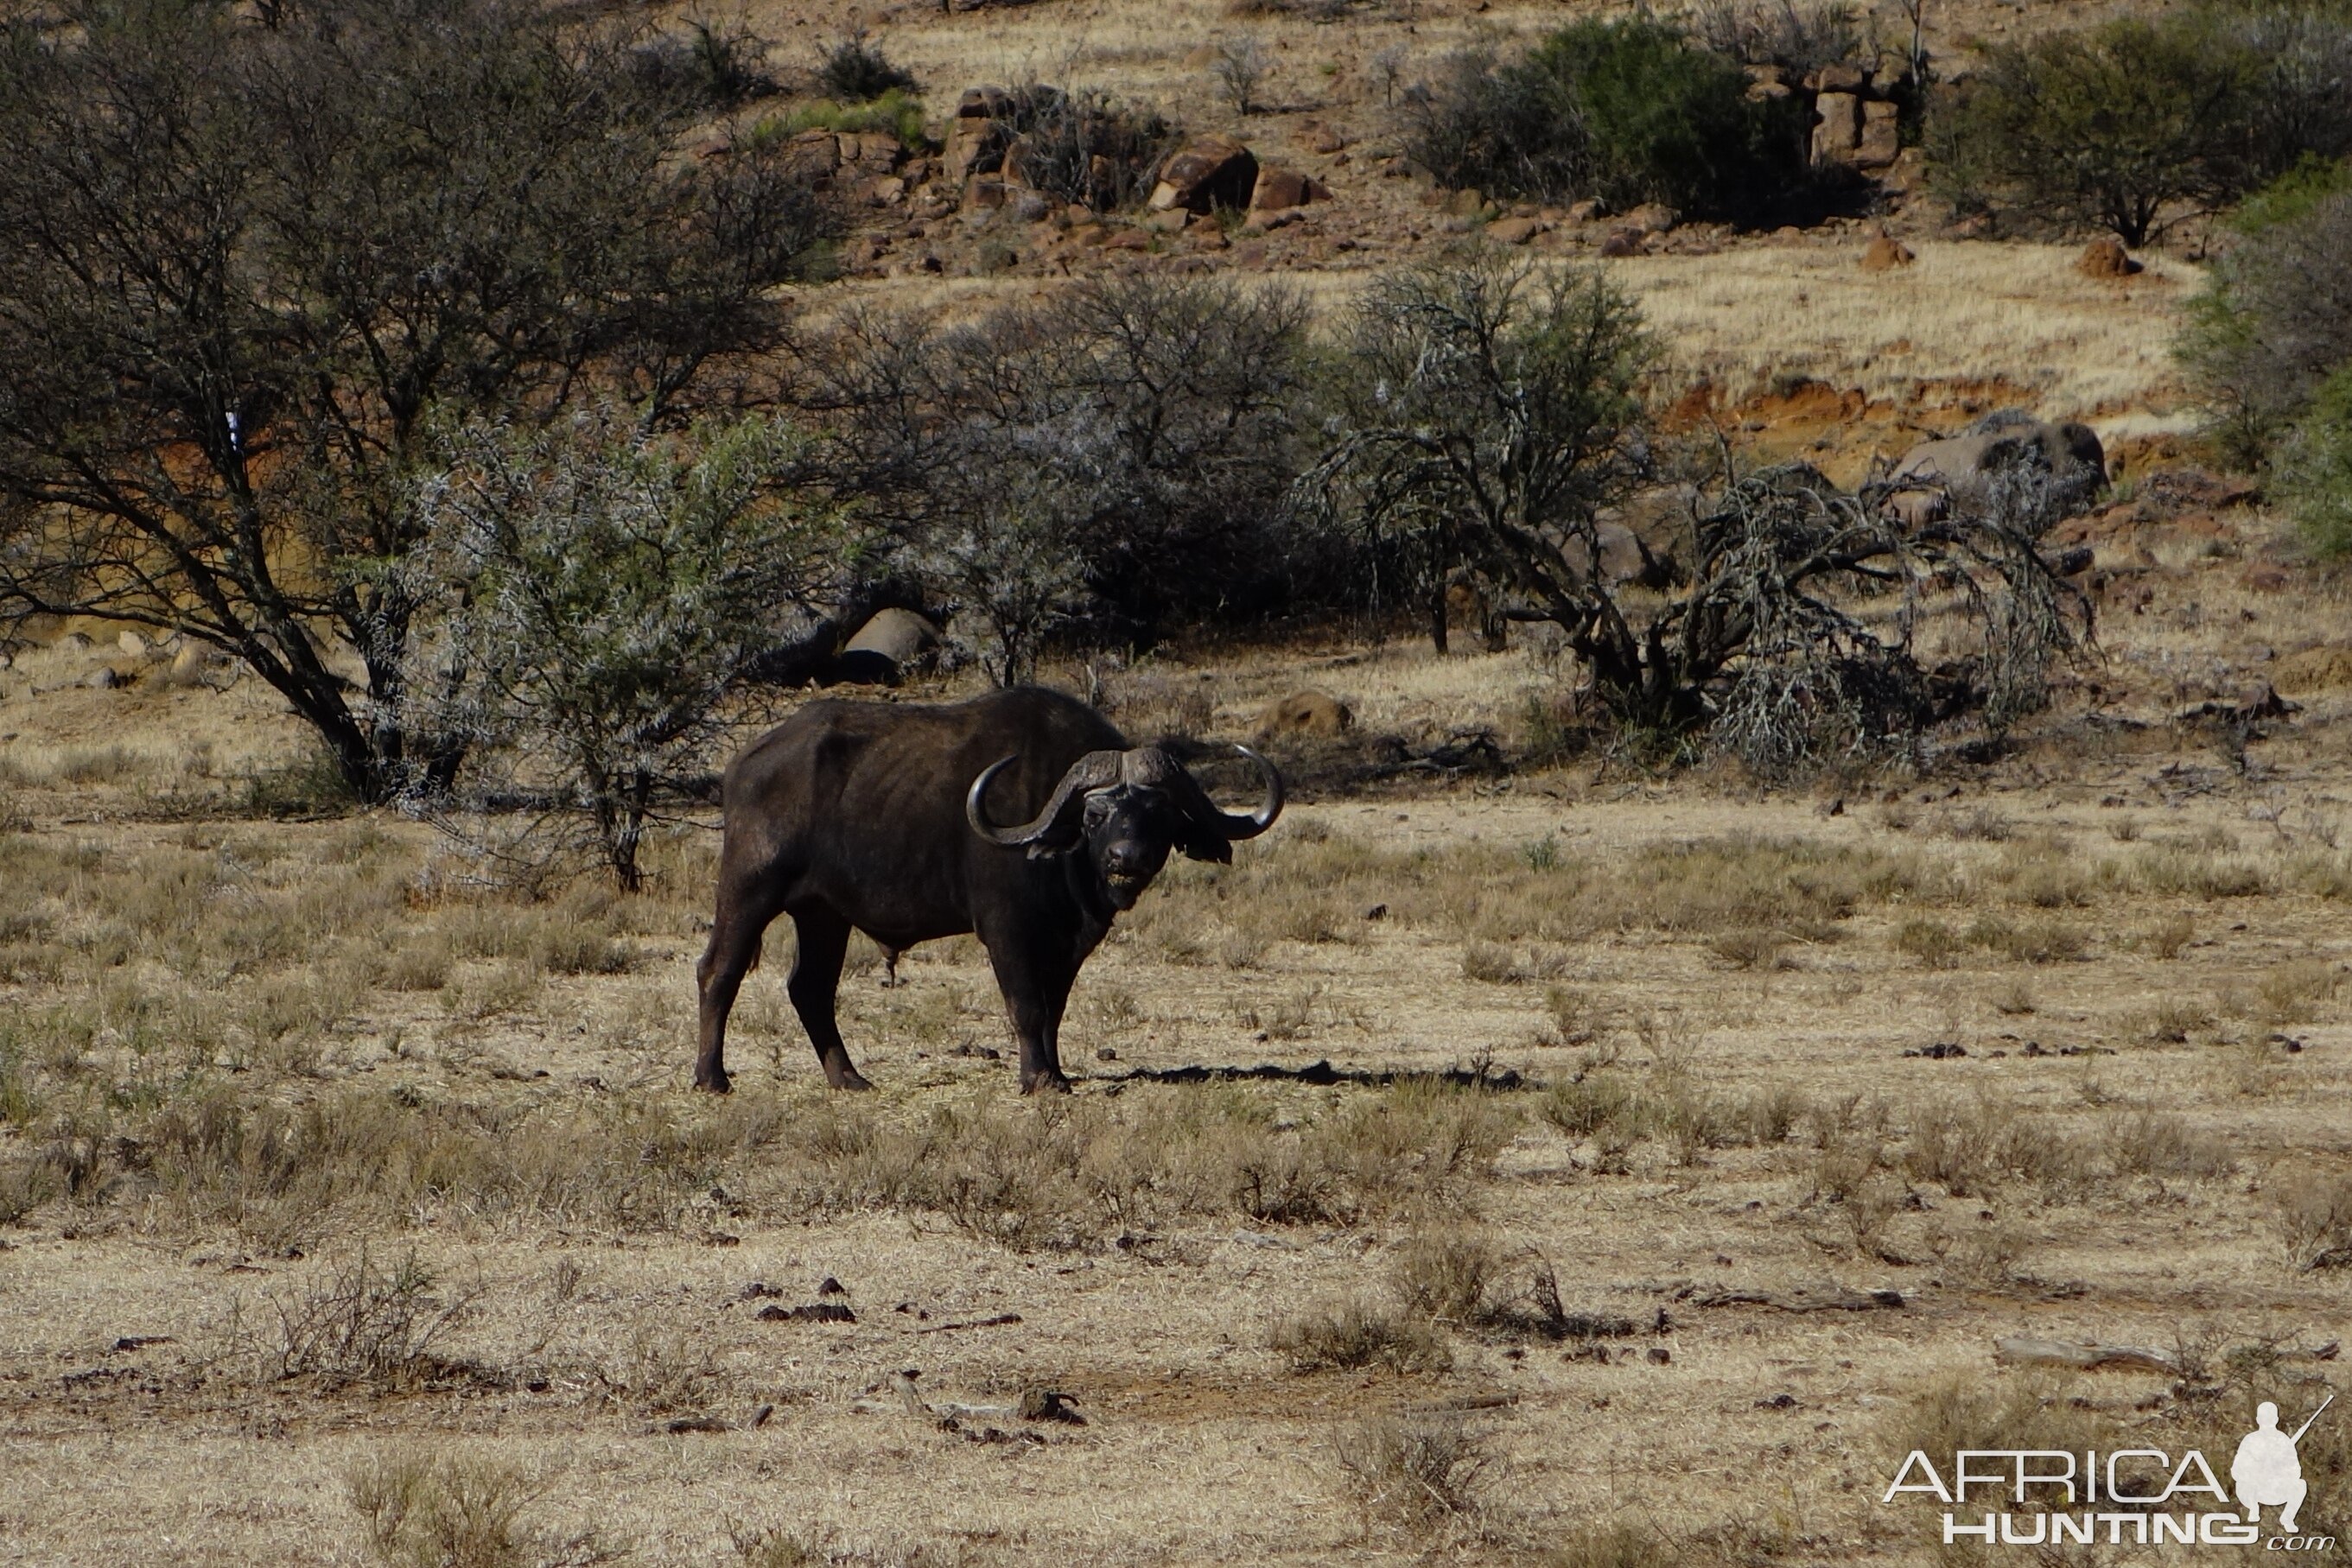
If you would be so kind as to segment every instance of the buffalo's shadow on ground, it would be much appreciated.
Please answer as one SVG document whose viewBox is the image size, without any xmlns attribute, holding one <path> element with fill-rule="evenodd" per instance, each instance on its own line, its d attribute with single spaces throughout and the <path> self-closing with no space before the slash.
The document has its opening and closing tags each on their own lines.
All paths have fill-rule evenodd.
<svg viewBox="0 0 2352 1568">
<path fill-rule="evenodd" d="M 1142 1082 L 1185 1084 L 1215 1082 L 1264 1081 L 1289 1082 L 1318 1086 L 1345 1084 L 1366 1087 L 1389 1087 L 1420 1081 L 1449 1087 L 1507 1090 L 1537 1087 L 1515 1070 L 1482 1068 L 1398 1071 L 1391 1070 L 1339 1069 L 1327 1060 L 1295 1068 L 1269 1062 L 1248 1066 L 1199 1064 L 1168 1069 L 1134 1068 L 1121 1072 L 1088 1073 L 1084 1081 L 1110 1083 Z"/>
</svg>

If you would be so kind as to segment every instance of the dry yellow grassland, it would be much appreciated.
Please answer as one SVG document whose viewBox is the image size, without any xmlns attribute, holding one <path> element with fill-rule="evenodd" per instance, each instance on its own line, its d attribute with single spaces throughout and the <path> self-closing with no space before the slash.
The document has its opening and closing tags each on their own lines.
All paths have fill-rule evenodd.
<svg viewBox="0 0 2352 1568">
<path fill-rule="evenodd" d="M 1929 1561 L 1935 1510 L 1876 1503 L 1901 1452 L 1949 1436 L 2228 1452 L 2257 1396 L 2307 1410 L 2338 1364 L 2296 1358 L 2352 1329 L 2335 1252 L 2351 1244 L 2345 967 L 2352 918 L 2343 693 L 2291 688 L 2305 710 L 2243 752 L 2165 722 L 2178 692 L 2152 683 L 2108 706 L 2153 727 L 2119 730 L 2071 702 L 2000 768 L 1919 783 L 1887 774 L 1790 799 L 1595 758 L 1502 782 L 1390 785 L 1303 800 L 1231 868 L 1176 867 L 1087 968 L 1064 1039 L 1073 1100 L 1018 1102 L 991 980 L 970 940 L 916 950 L 889 990 L 870 948 L 853 955 L 843 1027 L 879 1092 L 850 1103 L 822 1092 L 770 956 L 739 1010 L 731 1101 L 686 1089 L 710 832 L 680 826 L 641 898 L 579 891 L 542 904 L 480 887 L 431 829 L 390 815 L 276 821 L 238 802 L 300 800 L 295 733 L 256 688 L 31 692 L 57 652 L 6 674 L 0 1131 L 0 1556 L 28 1563 L 950 1563 Z M 1445 658 L 1400 643 L 1165 657 L 1108 680 L 1125 718 L 1244 736 L 1266 698 L 1311 683 L 1354 703 L 1363 729 L 1431 740 L 1475 722 L 1508 733 L 1555 673 L 1528 651 Z M 2340 621 L 2340 600 L 2248 595 L 2239 562 L 2181 549 L 2151 611 L 2107 630 L 2107 670 L 2233 670 L 2252 636 L 2289 648 Z M 2003 1368 L 1992 1343 L 2012 1334 L 2144 1345 L 2182 1360 L 2179 1375 Z M 1129 1074 L 1329 1061 L 1338 1082 L 1158 1082 Z M 2315 1519 L 2345 1519 L 2347 1447 L 2314 1435 Z M 1087 1424 L 1021 1418 L 1033 1390 L 1064 1394 Z M 1516 1087 L 1377 1079 L 1455 1068 Z M 1888 1290 L 1901 1308 L 1788 1310 Z M 854 1323 L 759 1316 L 837 1301 Z"/>
</svg>

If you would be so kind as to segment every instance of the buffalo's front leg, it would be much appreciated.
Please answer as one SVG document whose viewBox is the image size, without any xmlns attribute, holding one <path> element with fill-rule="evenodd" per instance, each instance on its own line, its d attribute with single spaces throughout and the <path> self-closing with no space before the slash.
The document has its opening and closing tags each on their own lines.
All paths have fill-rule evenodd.
<svg viewBox="0 0 2352 1568">
<path fill-rule="evenodd" d="M 1067 1092 L 1071 1088 L 1058 1059 L 1058 1030 L 1075 978 L 1075 968 L 1035 955 L 1016 939 L 1002 941 L 990 946 L 991 961 L 1020 1048 L 1020 1087 L 1024 1094 L 1045 1091 Z"/>
<path fill-rule="evenodd" d="M 852 1063 L 836 1025 L 835 998 L 850 930 L 848 922 L 826 908 L 794 913 L 798 948 L 786 989 L 815 1051 L 829 1084 L 835 1089 L 864 1090 L 871 1087 Z"/>
</svg>

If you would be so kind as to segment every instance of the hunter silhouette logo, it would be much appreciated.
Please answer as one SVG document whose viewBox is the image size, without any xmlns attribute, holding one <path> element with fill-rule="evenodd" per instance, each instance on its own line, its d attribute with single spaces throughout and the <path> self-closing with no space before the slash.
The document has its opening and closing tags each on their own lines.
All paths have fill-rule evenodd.
<svg viewBox="0 0 2352 1568">
<path fill-rule="evenodd" d="M 2256 1408 L 2257 1429 L 2242 1439 L 2231 1469 L 2231 1481 L 2249 1524 L 2258 1522 L 2262 1508 L 2274 1506 L 2281 1509 L 2276 1526 L 2284 1534 L 2295 1532 L 2297 1514 L 2308 1492 L 2302 1472 L 2297 1445 L 2333 1400 L 2332 1394 L 2291 1437 L 2278 1431 L 2279 1410 L 2275 1404 L 2265 1400 Z"/>
<path fill-rule="evenodd" d="M 2265 1400 L 2256 1407 L 2256 1427 L 2238 1443 L 2226 1488 L 2199 1450 L 2187 1450 L 2178 1457 L 2152 1448 L 2098 1451 L 1962 1449 L 1952 1455 L 1945 1471 L 1922 1449 L 1908 1454 L 1881 1500 L 1889 1504 L 1904 1494 L 1927 1494 L 1946 1505 L 1941 1531 L 1946 1545 L 1970 1539 L 1987 1545 L 2136 1544 L 2260 1545 L 2264 1551 L 2328 1552 L 2336 1546 L 2333 1536 L 2299 1533 L 2299 1515 L 2308 1493 L 2297 1445 L 2334 1401 L 2332 1392 L 2292 1434 L 2281 1429 L 2278 1405 Z M 2260 1521 L 2264 1509 L 2276 1509 L 2275 1532 L 2265 1538 Z M 1971 1504 L 2007 1504 L 2000 1511 L 1961 1512 Z"/>
</svg>

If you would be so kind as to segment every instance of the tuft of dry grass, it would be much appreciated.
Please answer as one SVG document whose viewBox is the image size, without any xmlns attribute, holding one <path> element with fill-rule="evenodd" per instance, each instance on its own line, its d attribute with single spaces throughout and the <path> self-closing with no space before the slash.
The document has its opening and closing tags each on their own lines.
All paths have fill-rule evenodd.
<svg viewBox="0 0 2352 1568">
<path fill-rule="evenodd" d="M 346 1492 L 371 1555 L 386 1568 L 525 1568 L 549 1560 L 546 1545 L 524 1522 L 536 1491 L 519 1468 L 468 1453 L 430 1452 L 420 1446 L 392 1448 L 352 1466 L 345 1477 Z"/>
<path fill-rule="evenodd" d="M 1393 1263 L 1392 1279 L 1397 1295 L 1408 1310 L 1437 1322 L 1461 1326 L 1477 1325 L 1491 1320 L 1505 1268 L 1502 1251 L 1486 1231 L 1453 1226 L 1417 1228 L 1400 1248 Z"/>
<path fill-rule="evenodd" d="M 1342 1429 L 1333 1439 L 1334 1453 L 1354 1495 L 1372 1512 L 1425 1529 L 1472 1512 L 1497 1469 L 1485 1437 L 1454 1414 L 1377 1416 Z"/>
<path fill-rule="evenodd" d="M 1677 1568 L 1682 1559 L 1654 1529 L 1623 1520 L 1608 1523 L 1581 1525 L 1570 1529 L 1552 1545 L 1545 1560 L 1551 1568 Z"/>
<path fill-rule="evenodd" d="M 2352 1176 L 2300 1170 L 2276 1181 L 2273 1197 L 2274 1223 L 2292 1264 L 2302 1272 L 2352 1267 Z"/>
<path fill-rule="evenodd" d="M 1358 1297 L 1313 1303 L 1296 1313 L 1278 1319 L 1269 1335 L 1269 1346 L 1283 1357 L 1292 1371 L 1300 1374 L 1326 1370 L 1358 1370 L 1379 1365 L 1402 1374 L 1438 1374 L 1451 1368 L 1453 1356 L 1442 1335 L 1427 1320 Z"/>
<path fill-rule="evenodd" d="M 240 1322 L 242 1306 L 222 1330 L 225 1350 L 248 1353 L 262 1377 L 272 1382 L 306 1378 L 330 1389 L 358 1385 L 380 1392 L 412 1385 L 439 1370 L 443 1364 L 436 1347 L 472 1312 L 484 1292 L 478 1284 L 442 1293 L 439 1281 L 412 1249 L 389 1269 L 377 1267 L 364 1245 L 352 1261 L 304 1289 L 271 1291 L 265 1299 L 270 1321 L 256 1338 Z"/>
</svg>

